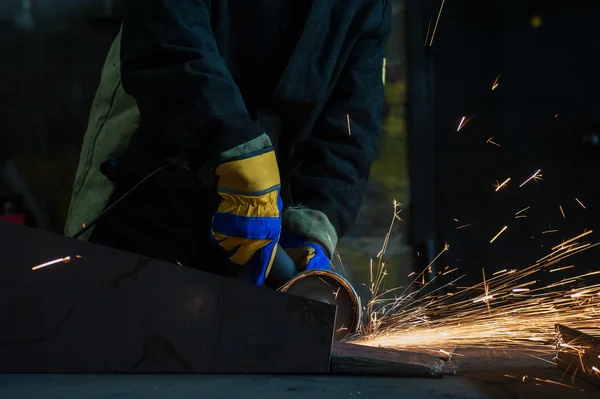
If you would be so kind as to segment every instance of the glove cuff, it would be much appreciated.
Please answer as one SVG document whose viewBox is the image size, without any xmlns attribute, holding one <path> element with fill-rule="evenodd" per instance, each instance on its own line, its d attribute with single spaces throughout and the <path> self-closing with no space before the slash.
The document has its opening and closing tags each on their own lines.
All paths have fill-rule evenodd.
<svg viewBox="0 0 600 399">
<path fill-rule="evenodd" d="M 276 157 L 273 148 L 269 146 L 270 140 L 266 134 L 261 137 L 240 145 L 221 154 L 223 158 L 221 164 L 216 167 L 215 172 L 218 179 L 218 191 L 236 194 L 250 194 L 254 195 L 267 193 L 280 187 L 280 177 Z"/>
<path fill-rule="evenodd" d="M 338 237 L 335 229 L 325 214 L 320 211 L 300 206 L 289 206 L 282 212 L 282 231 L 287 232 L 301 237 L 305 237 L 307 241 L 313 242 L 321 246 L 325 251 L 330 260 L 333 256 L 338 242 Z"/>
<path fill-rule="evenodd" d="M 267 134 L 264 133 L 256 138 L 236 146 L 218 154 L 216 159 L 211 162 L 195 165 L 197 176 L 201 183 L 209 187 L 215 187 L 217 184 L 217 179 L 216 168 L 221 164 L 231 161 L 240 159 L 249 154 L 256 153 L 266 149 L 272 147 L 272 142 Z"/>
</svg>

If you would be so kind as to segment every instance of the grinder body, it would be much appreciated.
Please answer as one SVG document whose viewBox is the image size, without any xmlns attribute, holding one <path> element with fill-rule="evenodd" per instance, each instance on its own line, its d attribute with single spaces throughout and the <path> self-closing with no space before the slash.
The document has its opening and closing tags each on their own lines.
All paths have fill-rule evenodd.
<svg viewBox="0 0 600 399">
<path fill-rule="evenodd" d="M 336 314 L 334 340 L 340 341 L 356 331 L 361 319 L 361 307 L 360 298 L 349 282 L 342 276 L 330 270 L 310 270 L 299 272 L 295 264 L 282 248 L 278 247 L 275 259 L 266 284 L 274 288 L 278 286 L 278 291 L 300 296 L 337 306 Z"/>
</svg>

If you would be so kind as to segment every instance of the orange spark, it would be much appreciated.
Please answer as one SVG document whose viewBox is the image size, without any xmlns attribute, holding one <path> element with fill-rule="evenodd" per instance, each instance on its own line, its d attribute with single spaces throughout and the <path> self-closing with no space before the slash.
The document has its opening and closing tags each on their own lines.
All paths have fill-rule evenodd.
<svg viewBox="0 0 600 399">
<path fill-rule="evenodd" d="M 488 310 L 488 314 L 491 310 L 491 308 L 488 300 L 493 298 L 493 295 L 490 295 L 489 292 L 489 287 L 487 283 L 485 274 L 485 270 L 486 269 L 482 268 L 482 274 L 484 289 L 485 293 L 485 297 L 484 301 L 486 302 Z"/>
<path fill-rule="evenodd" d="M 527 207 L 517 212 L 515 215 L 518 215 L 527 210 L 530 209 L 530 206 Z"/>
<path fill-rule="evenodd" d="M 542 177 L 541 173 L 540 175 L 541 169 L 540 169 L 537 171 L 531 176 L 522 183 L 519 187 L 521 187 L 523 186 L 531 180 L 536 180 L 536 181 Z"/>
<path fill-rule="evenodd" d="M 469 120 L 464 116 L 461 119 L 457 128 L 457 132 L 459 131 L 467 124 Z"/>
<path fill-rule="evenodd" d="M 510 177 L 508 178 L 502 183 L 498 185 L 497 183 L 496 188 L 495 190 L 496 192 L 500 190 L 503 187 L 512 179 Z"/>
<path fill-rule="evenodd" d="M 472 226 L 476 225 L 476 223 L 472 223 L 470 224 L 462 225 L 457 227 L 457 230 Z"/>
<path fill-rule="evenodd" d="M 565 241 L 558 245 L 552 248 L 553 251 L 560 248 L 564 248 L 564 245 L 570 243 L 579 239 L 592 233 L 593 231 L 592 229 L 581 234 L 566 241 Z"/>
<path fill-rule="evenodd" d="M 570 266 L 566 266 L 554 269 L 549 270 L 550 273 L 554 272 L 564 270 L 570 269 L 576 267 L 573 265 L 568 265 Z"/>
<path fill-rule="evenodd" d="M 492 141 L 494 137 L 494 136 L 490 137 L 486 142 L 487 143 L 495 145 L 499 147 L 500 147 L 500 144 L 496 143 L 497 142 Z"/>
<path fill-rule="evenodd" d="M 490 243 L 493 243 L 507 228 L 507 226 L 504 226 L 490 241 Z"/>
<path fill-rule="evenodd" d="M 445 0 L 442 0 L 441 4 L 436 21 L 434 27 L 429 45 L 430 46 L 432 45 L 435 35 L 437 28 L 441 15 L 445 2 Z"/>
<path fill-rule="evenodd" d="M 490 300 L 491 299 L 493 299 L 494 295 L 486 295 L 486 296 L 473 300 L 473 303 L 482 302 L 486 302 Z"/>
<path fill-rule="evenodd" d="M 332 292 L 332 294 L 335 300 L 337 300 L 337 298 L 339 294 L 341 287 L 338 287 L 337 290 Z"/>
<path fill-rule="evenodd" d="M 453 353 L 451 353 L 442 349 L 440 349 L 439 352 L 449 357 L 450 358 L 452 357 Z"/>
<path fill-rule="evenodd" d="M 432 16 L 431 16 L 429 21 L 424 45 L 427 46 L 428 41 L 429 37 L 429 35 L 431 27 L 432 20 Z"/>
<path fill-rule="evenodd" d="M 498 82 L 499 78 L 500 75 L 498 75 L 495 80 L 492 87 L 492 90 L 494 90 L 499 86 Z"/>
<path fill-rule="evenodd" d="M 67 257 L 61 258 L 56 259 L 39 265 L 32 267 L 32 270 L 37 270 L 54 264 L 61 263 L 66 263 L 70 261 L 72 257 L 68 256 Z"/>
<path fill-rule="evenodd" d="M 371 261 L 371 299 L 366 309 L 369 321 L 361 326 L 360 335 L 353 339 L 356 344 L 397 348 L 422 348 L 446 355 L 455 353 L 452 347 L 475 347 L 519 351 L 526 350 L 535 354 L 554 355 L 556 350 L 550 343 L 555 339 L 554 324 L 562 321 L 595 336 L 600 332 L 600 326 L 589 321 L 597 319 L 597 310 L 600 303 L 600 284 L 581 286 L 587 274 L 560 280 L 557 284 L 539 286 L 539 279 L 531 278 L 534 273 L 543 273 L 567 257 L 600 244 L 589 244 L 577 240 L 592 232 L 585 231 L 580 236 L 572 238 L 558 245 L 558 249 L 531 266 L 520 269 L 503 269 L 488 276 L 482 268 L 482 280 L 477 285 L 464 287 L 455 283 L 465 275 L 459 276 L 441 287 L 445 290 L 452 287 L 453 292 L 419 294 L 432 280 L 444 278 L 438 273 L 428 282 L 423 278 L 441 253 L 420 273 L 412 272 L 409 276 L 412 281 L 409 285 L 390 289 L 384 287 L 386 272 L 384 261 L 376 266 Z M 443 274 L 455 272 L 450 266 L 443 266 Z M 573 266 L 562 266 L 549 271 L 564 270 Z M 577 282 L 576 290 L 566 285 Z M 536 381 L 531 377 L 523 376 L 523 380 Z M 449 249 L 446 244 L 443 253 Z M 499 234 L 506 230 L 506 225 Z"/>
<path fill-rule="evenodd" d="M 564 219 L 565 218 L 566 218 L 564 211 L 561 205 L 559 205 L 559 208 Z"/>
<path fill-rule="evenodd" d="M 582 202 L 577 198 L 574 199 L 579 203 L 582 208 L 586 209 L 586 208 Z"/>
<path fill-rule="evenodd" d="M 545 382 L 543 383 L 553 384 L 568 388 L 584 391 L 583 389 L 577 388 L 566 384 L 551 380 L 537 378 L 536 376 L 535 381 Z"/>
</svg>

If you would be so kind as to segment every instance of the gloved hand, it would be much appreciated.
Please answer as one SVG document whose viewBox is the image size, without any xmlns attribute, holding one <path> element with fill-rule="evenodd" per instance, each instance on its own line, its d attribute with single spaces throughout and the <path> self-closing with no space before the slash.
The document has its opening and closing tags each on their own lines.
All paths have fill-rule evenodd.
<svg viewBox="0 0 600 399">
<path fill-rule="evenodd" d="M 274 150 L 270 147 L 220 164 L 215 171 L 218 179 L 217 188 L 221 201 L 217 211 L 212 220 L 211 239 L 226 251 L 230 261 L 249 268 L 250 283 L 262 285 L 271 268 L 281 231 L 281 220 L 282 202 L 280 196 L 280 178 Z"/>
<path fill-rule="evenodd" d="M 302 237 L 286 232 L 282 232 L 280 239 L 279 244 L 291 258 L 300 270 L 312 270 L 316 269 L 323 270 L 329 270 L 331 267 L 331 263 L 329 257 L 321 246 Z"/>
</svg>

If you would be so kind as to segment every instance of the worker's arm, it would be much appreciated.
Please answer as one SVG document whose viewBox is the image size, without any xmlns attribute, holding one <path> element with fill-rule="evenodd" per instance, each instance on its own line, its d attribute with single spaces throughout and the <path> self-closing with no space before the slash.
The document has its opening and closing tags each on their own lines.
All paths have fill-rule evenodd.
<svg viewBox="0 0 600 399">
<path fill-rule="evenodd" d="M 260 137 L 264 139 L 252 148 L 269 146 L 262 143 L 267 139 L 260 128 L 250 119 L 240 92 L 219 52 L 210 24 L 210 9 L 208 0 L 126 0 L 125 16 L 123 21 L 121 53 L 121 68 L 123 88 L 136 100 L 141 116 L 141 127 L 145 134 L 151 135 L 158 147 L 175 154 L 181 148 L 188 150 L 208 150 L 211 155 L 221 153 Z"/>
<path fill-rule="evenodd" d="M 281 208 L 279 172 L 274 152 L 268 137 L 249 117 L 240 92 L 219 52 L 210 24 L 209 0 L 127 0 L 121 38 L 121 70 L 123 87 L 137 102 L 141 118 L 139 135 L 146 135 L 153 146 L 165 158 L 184 153 L 198 173 L 208 169 L 216 182 L 216 189 L 221 198 L 220 205 L 212 220 L 210 238 L 223 249 L 223 254 L 236 264 L 248 266 L 240 269 L 240 278 L 258 285 L 262 284 L 267 275 L 273 260 L 281 228 Z"/>
<path fill-rule="evenodd" d="M 382 117 L 383 101 L 383 81 L 382 74 L 386 45 L 391 29 L 391 12 L 389 0 L 375 1 L 361 38 L 357 42 L 321 115 L 314 130 L 304 144 L 303 152 L 306 156 L 296 173 L 291 177 L 290 186 L 291 197 L 295 205 L 287 208 L 282 215 L 283 230 L 282 245 L 285 236 L 290 233 L 307 241 L 318 243 L 331 259 L 338 239 L 347 232 L 356 219 L 362 200 L 379 137 Z"/>
</svg>

